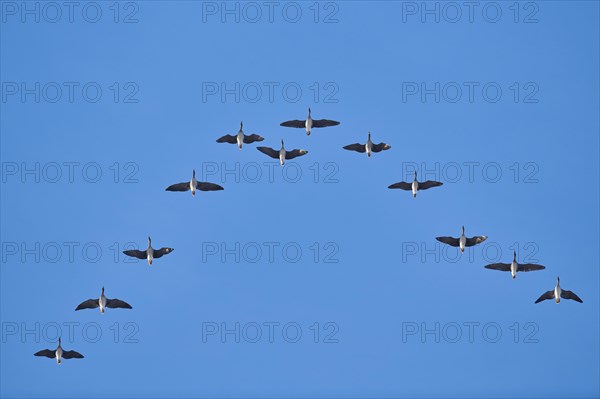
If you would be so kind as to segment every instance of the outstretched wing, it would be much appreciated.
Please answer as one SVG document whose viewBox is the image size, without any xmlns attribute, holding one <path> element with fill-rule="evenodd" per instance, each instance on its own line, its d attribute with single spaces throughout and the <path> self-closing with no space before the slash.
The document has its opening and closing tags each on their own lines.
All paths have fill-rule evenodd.
<svg viewBox="0 0 600 399">
<path fill-rule="evenodd" d="M 584 303 L 583 302 L 576 294 L 571 291 L 566 290 L 562 290 L 561 293 L 561 297 L 565 299 L 569 299 L 574 300 L 580 303 Z"/>
<path fill-rule="evenodd" d="M 412 189 L 412 185 L 411 183 L 403 182 L 398 182 L 387 187 L 390 189 L 400 189 L 408 191 L 411 191 Z"/>
<path fill-rule="evenodd" d="M 480 243 L 486 240 L 487 238 L 487 236 L 474 236 L 476 237 L 467 238 L 466 241 L 465 245 L 466 247 L 470 247 Z"/>
<path fill-rule="evenodd" d="M 447 236 L 444 236 L 440 237 L 436 237 L 436 241 L 437 240 L 441 242 L 454 247 L 458 247 L 459 245 L 459 240 L 460 239 Z"/>
<path fill-rule="evenodd" d="M 126 250 L 122 252 L 127 256 L 134 257 L 140 259 L 146 259 L 147 257 L 147 253 L 146 251 L 134 250 Z"/>
<path fill-rule="evenodd" d="M 237 143 L 237 139 L 235 135 L 225 135 L 216 140 L 217 143 L 226 143 L 235 144 Z"/>
<path fill-rule="evenodd" d="M 46 357 L 51 358 L 55 358 L 56 356 L 56 351 L 54 350 L 45 349 L 34 353 L 34 356 Z"/>
<path fill-rule="evenodd" d="M 289 120 L 291 121 L 287 121 L 280 124 L 280 126 L 296 128 L 305 128 L 306 125 L 306 121 L 304 120 Z"/>
<path fill-rule="evenodd" d="M 372 147 L 372 152 L 378 153 L 384 150 L 387 150 L 391 148 L 391 146 L 385 143 L 381 143 L 377 144 L 373 144 Z"/>
<path fill-rule="evenodd" d="M 253 135 L 244 135 L 243 141 L 245 144 L 249 144 L 255 142 L 259 142 L 264 140 L 264 138 L 259 135 L 255 134 L 251 134 Z"/>
<path fill-rule="evenodd" d="M 540 265 L 536 264 L 518 264 L 517 272 L 525 272 L 532 271 L 541 270 L 545 269 L 545 266 Z"/>
<path fill-rule="evenodd" d="M 163 256 L 170 253 L 175 249 L 167 247 L 164 247 L 153 251 L 153 258 L 157 259 Z"/>
<path fill-rule="evenodd" d="M 277 151 L 269 147 L 256 147 L 258 148 L 256 149 L 272 158 L 278 159 L 279 157 L 279 151 Z"/>
<path fill-rule="evenodd" d="M 555 299 L 554 298 L 554 290 L 552 290 L 546 292 L 538 298 L 535 302 L 535 304 L 536 304 L 545 300 Z"/>
<path fill-rule="evenodd" d="M 166 188 L 166 191 L 182 192 L 191 190 L 190 189 L 190 185 L 189 182 L 181 182 L 183 183 L 174 184 Z"/>
<path fill-rule="evenodd" d="M 91 309 L 99 307 L 99 300 L 97 299 L 88 299 L 77 306 L 75 310 L 77 311 L 83 309 Z"/>
<path fill-rule="evenodd" d="M 431 180 L 427 180 L 429 181 L 421 182 L 418 185 L 418 190 L 426 190 L 430 188 L 435 187 L 441 186 L 444 184 L 441 182 L 433 181 Z"/>
<path fill-rule="evenodd" d="M 312 127 L 315 128 L 320 128 L 332 126 L 336 126 L 340 124 L 340 122 L 331 120 L 323 119 L 319 119 L 321 120 L 313 120 Z"/>
<path fill-rule="evenodd" d="M 363 153 L 366 151 L 365 145 L 364 144 L 356 143 L 354 144 L 352 144 L 344 146 L 343 149 L 354 151 L 358 152 Z"/>
<path fill-rule="evenodd" d="M 109 308 L 117 308 L 132 309 L 132 306 L 125 302 L 121 300 L 117 299 L 107 299 L 106 302 L 106 307 Z"/>
<path fill-rule="evenodd" d="M 290 160 L 300 156 L 302 156 L 308 153 L 308 151 L 306 150 L 302 150 L 296 149 L 285 153 L 287 154 L 286 155 L 286 160 Z"/>
<path fill-rule="evenodd" d="M 75 358 L 80 359 L 85 357 L 79 353 L 75 351 L 71 350 L 72 351 L 63 351 L 62 356 L 65 359 L 70 359 Z"/>
<path fill-rule="evenodd" d="M 205 191 L 216 191 L 223 190 L 225 189 L 221 186 L 217 184 L 206 182 L 197 182 L 196 187 L 198 190 Z"/>
<path fill-rule="evenodd" d="M 493 264 L 489 264 L 485 266 L 485 268 L 493 270 L 503 271 L 507 272 L 510 271 L 511 265 L 512 264 L 499 263 L 495 263 Z"/>
</svg>

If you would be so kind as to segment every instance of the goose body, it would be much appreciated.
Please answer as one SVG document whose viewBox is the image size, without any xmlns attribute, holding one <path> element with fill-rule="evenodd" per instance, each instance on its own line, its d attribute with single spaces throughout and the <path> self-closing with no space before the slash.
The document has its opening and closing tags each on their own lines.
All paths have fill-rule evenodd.
<svg viewBox="0 0 600 399">
<path fill-rule="evenodd" d="M 76 311 L 84 309 L 91 309 L 99 307 L 102 315 L 106 308 L 117 308 L 132 309 L 131 305 L 121 300 L 117 299 L 111 299 L 107 298 L 104 294 L 104 287 L 102 287 L 101 296 L 98 298 L 90 299 L 83 302 L 77 306 Z"/>
<path fill-rule="evenodd" d="M 545 300 L 549 300 L 554 299 L 557 304 L 561 302 L 561 298 L 566 299 L 575 300 L 576 302 L 583 303 L 583 302 L 574 292 L 562 289 L 560 285 L 560 279 L 558 276 L 556 285 L 554 289 L 546 292 L 539 297 L 535 302 L 536 304 Z"/>
<path fill-rule="evenodd" d="M 152 248 L 151 243 L 151 237 L 148 237 L 148 247 L 145 251 L 135 250 L 126 250 L 122 252 L 127 256 L 134 257 L 140 259 L 146 259 L 149 265 L 152 265 L 153 259 L 157 259 L 167 254 L 171 253 L 175 249 L 168 247 L 164 247 L 157 249 Z"/>
<path fill-rule="evenodd" d="M 280 150 L 276 150 L 272 148 L 268 147 L 257 147 L 257 150 L 263 153 L 272 158 L 279 160 L 281 166 L 285 165 L 285 160 L 290 160 L 300 156 L 302 156 L 308 153 L 308 151 L 299 149 L 295 149 L 290 151 L 287 151 L 284 146 L 284 142 L 285 141 L 281 140 L 281 146 Z"/>
<path fill-rule="evenodd" d="M 464 253 L 464 249 L 478 244 L 486 240 L 488 236 L 476 236 L 469 238 L 466 237 L 464 231 L 464 225 L 462 228 L 462 235 L 458 238 L 451 237 L 447 236 L 437 237 L 435 239 L 450 246 L 459 247 L 461 253 Z"/>
<path fill-rule="evenodd" d="M 437 187 L 443 185 L 443 183 L 435 181 L 429 180 L 420 183 L 417 179 L 417 173 L 415 170 L 414 175 L 414 179 L 411 183 L 405 182 L 401 182 L 393 184 L 387 187 L 390 189 L 401 189 L 407 191 L 411 190 L 414 198 L 415 198 L 419 190 L 426 190 L 433 187 Z"/>
<path fill-rule="evenodd" d="M 373 143 L 371 139 L 371 134 L 372 133 L 368 132 L 368 138 L 366 144 L 357 143 L 344 146 L 343 149 L 344 149 L 361 153 L 365 153 L 366 151 L 368 157 L 370 157 L 372 153 L 377 153 L 386 150 L 390 150 L 391 146 L 383 142 L 378 144 Z"/>
<path fill-rule="evenodd" d="M 176 192 L 180 192 L 191 191 L 192 195 L 195 196 L 197 190 L 204 191 L 217 191 L 224 190 L 224 188 L 218 184 L 206 182 L 200 182 L 196 180 L 195 174 L 195 170 L 193 170 L 192 178 L 187 182 L 180 183 L 174 184 L 166 188 L 166 191 Z"/>
<path fill-rule="evenodd" d="M 56 359 L 57 364 L 61 364 L 61 359 L 70 359 L 75 358 L 79 359 L 85 357 L 79 353 L 75 351 L 67 351 L 62 349 L 61 342 L 61 337 L 58 340 L 58 347 L 54 350 L 45 349 L 34 353 L 34 356 L 52 358 Z"/>
<path fill-rule="evenodd" d="M 244 143 L 249 144 L 255 142 L 259 142 L 264 140 L 264 138 L 257 134 L 245 135 L 243 131 L 243 123 L 241 121 L 239 131 L 234 135 L 227 135 L 223 136 L 216 140 L 219 143 L 225 143 L 236 144 L 239 149 L 241 150 Z"/>
<path fill-rule="evenodd" d="M 313 128 L 320 128 L 332 126 L 336 126 L 340 124 L 340 122 L 331 120 L 325 119 L 316 120 L 311 117 L 311 110 L 309 107 L 307 119 L 301 120 L 292 120 L 281 123 L 280 126 L 296 128 L 304 128 L 307 135 L 310 135 Z"/>
<path fill-rule="evenodd" d="M 545 266 L 534 264 L 529 263 L 525 264 L 519 264 L 516 259 L 516 251 L 514 251 L 514 256 L 512 261 L 510 264 L 504 263 L 497 263 L 486 265 L 485 268 L 493 270 L 503 271 L 510 272 L 513 279 L 515 279 L 518 272 L 524 272 L 541 270 L 545 269 Z"/>
</svg>

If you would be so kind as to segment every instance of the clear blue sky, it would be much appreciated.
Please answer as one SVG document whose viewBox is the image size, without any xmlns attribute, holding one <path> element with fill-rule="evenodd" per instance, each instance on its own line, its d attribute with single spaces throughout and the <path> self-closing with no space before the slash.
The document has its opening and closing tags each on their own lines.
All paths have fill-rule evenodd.
<svg viewBox="0 0 600 399">
<path fill-rule="evenodd" d="M 223 13 L 222 3 L 140 1 L 120 4 L 116 24 L 113 2 L 97 3 L 102 13 L 97 24 L 83 19 L 81 2 L 69 22 L 69 9 L 40 8 L 40 23 L 17 3 L 3 1 L 1 30 L 2 136 L 1 392 L 5 397 L 373 397 L 599 397 L 599 348 L 599 9 L 597 1 L 520 3 L 517 16 L 512 2 L 500 2 L 500 20 L 492 24 L 496 11 L 479 2 L 469 22 L 469 11 L 440 7 L 440 23 L 422 11 L 422 2 L 322 2 L 316 24 L 313 3 L 298 3 L 302 14 L 298 23 L 290 3 L 277 3 L 270 23 L 267 5 L 260 11 L 240 5 L 240 18 Z M 249 144 L 240 151 L 233 145 L 214 143 L 222 135 L 235 133 L 242 119 L 246 132 L 262 134 L 266 146 L 308 149 L 309 153 L 284 168 L 289 181 L 299 170 L 303 175 L 297 183 L 286 182 L 278 165 L 270 182 L 270 160 Z M 502 253 L 492 261 L 510 262 L 515 242 L 520 254 L 545 265 L 548 269 L 516 276 L 484 269 L 495 249 Z M 412 163 L 438 172 L 425 176 L 446 183 L 416 196 L 386 186 L 410 177 Z M 129 241 L 144 248 L 149 234 L 155 245 L 176 248 L 150 267 L 143 261 L 128 263 L 118 254 Z M 454 261 L 455 253 L 436 246 L 435 236 L 458 235 L 463 224 L 468 235 L 485 234 L 489 240 Z M 225 192 L 167 193 L 164 188 L 213 167 L 220 171 L 205 179 L 225 186 Z M 65 348 L 80 351 L 86 359 L 64 361 L 61 367 L 32 353 L 55 346 L 56 325 L 61 326 Z M 315 130 L 309 138 L 302 130 L 279 127 L 284 120 L 304 118 L 309 105 L 315 117 L 341 120 L 341 126 Z M 107 296 L 129 301 L 134 310 L 73 311 L 81 301 L 97 296 L 104 285 Z M 585 302 L 533 303 L 540 294 L 553 288 L 558 274 L 564 288 L 575 291 Z M 393 149 L 370 157 L 342 150 L 343 145 L 365 141 L 367 132 Z M 240 343 L 233 334 L 206 335 L 207 328 L 233 328 L 240 325 Z M 206 90 L 239 87 L 240 100 Z M 440 96 L 412 94 L 408 90 L 434 89 L 438 81 Z M 221 243 L 244 253 L 221 258 Z M 440 336 L 421 334 L 422 326 L 433 331 L 438 325 Z M 70 340 L 64 323 L 78 323 Z M 241 177 L 219 173 L 238 166 Z M 96 17 L 93 4 L 85 9 L 87 20 Z M 279 323 L 269 343 L 269 323 Z M 303 332 L 298 342 L 293 341 L 295 325 Z M 267 245 L 278 243 L 271 262 Z M 257 324 L 263 335 L 253 344 Z M 478 323 L 469 341 L 469 323 Z M 97 86 L 103 94 L 92 104 Z M 472 180 L 467 165 L 476 163 Z M 503 95 L 492 103 L 498 86 Z M 252 182 L 258 164 L 262 175 Z M 462 177 L 453 180 L 457 164 Z M 95 328 L 103 335 L 94 343 Z M 292 263 L 298 247 L 303 254 Z M 293 102 L 298 86 L 303 94 Z M 455 103 L 457 86 L 463 94 Z M 72 260 L 66 246 L 74 245 Z M 69 181 L 69 162 L 75 173 Z M 283 338 L 281 328 L 292 326 Z M 315 262 L 315 241 L 320 250 Z"/>
</svg>

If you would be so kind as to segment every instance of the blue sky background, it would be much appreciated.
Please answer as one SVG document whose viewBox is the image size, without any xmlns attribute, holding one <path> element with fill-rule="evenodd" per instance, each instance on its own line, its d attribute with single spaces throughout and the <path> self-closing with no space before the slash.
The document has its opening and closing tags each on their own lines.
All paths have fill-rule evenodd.
<svg viewBox="0 0 600 399">
<path fill-rule="evenodd" d="M 272 397 L 597 397 L 599 393 L 599 118 L 598 2 L 537 2 L 537 23 L 523 23 L 524 16 L 536 10 L 522 3 L 517 24 L 509 1 L 501 4 L 500 22 L 488 23 L 477 8 L 471 24 L 465 13 L 456 24 L 408 15 L 403 23 L 403 2 L 337 2 L 336 23 L 322 23 L 323 16 L 336 9 L 322 2 L 319 24 L 313 21 L 312 3 L 299 3 L 303 14 L 298 23 L 287 23 L 278 7 L 270 24 L 265 13 L 257 23 L 204 15 L 202 2 L 138 1 L 137 23 L 114 23 L 111 3 L 100 3 L 103 13 L 98 24 L 84 21 L 78 8 L 72 24 L 64 14 L 58 23 L 22 21 L 2 8 L 0 65 L 4 97 L 8 83 L 97 82 L 103 90 L 100 101 L 88 104 L 77 89 L 72 104 L 64 97 L 56 103 L 10 95 L 1 102 L 2 222 L 0 394 L 4 397 Z M 284 170 L 303 172 L 297 184 L 285 181 L 278 166 L 270 183 L 266 166 L 258 182 L 217 175 L 206 178 L 226 187 L 222 193 L 165 193 L 166 186 L 189 179 L 193 168 L 200 172 L 205 164 L 241 168 L 272 161 L 249 145 L 239 152 L 235 146 L 214 143 L 222 134 L 235 133 L 242 119 L 247 132 L 264 135 L 263 145 L 309 149 L 309 153 Z M 410 177 L 405 168 L 412 161 L 432 167 L 472 162 L 499 165 L 503 177 L 494 184 L 478 169 L 472 183 L 464 175 L 456 184 L 435 173 L 446 185 L 417 195 L 386 188 L 390 184 Z M 473 103 L 464 97 L 456 103 L 415 96 L 402 100 L 402 83 L 495 82 L 504 90 L 499 102 L 486 102 L 477 88 Z M 288 101 L 277 88 L 272 103 L 264 92 L 257 102 L 212 96 L 203 101 L 203 82 L 299 84 L 303 91 L 299 102 Z M 304 252 L 297 263 L 286 262 L 279 248 L 271 264 L 265 251 L 257 263 L 203 254 L 204 243 L 296 243 Z M 68 162 L 97 163 L 103 173 L 99 183 L 86 183 L 78 168 L 72 184 L 64 174 L 58 183 L 7 174 L 16 161 L 17 166 Z M 413 243 L 433 250 L 438 235 L 459 235 L 463 224 L 468 235 L 489 235 L 486 245 L 472 248 L 456 262 L 405 253 Z M 280 322 L 271 344 L 265 334 L 257 344 L 218 335 L 202 340 L 202 323 L 236 324 Z M 500 248 L 503 254 L 493 261 L 510 262 L 515 241 L 522 258 L 528 254 L 548 269 L 517 276 L 486 270 L 484 248 Z M 54 348 L 52 323 L 81 323 L 63 347 L 80 351 L 86 359 L 64 361 L 61 366 L 31 355 L 42 348 Z M 173 246 L 176 251 L 149 266 L 143 261 L 127 263 L 111 249 L 132 242 L 144 248 L 149 234 L 156 246 Z M 56 263 L 7 253 L 12 242 L 30 247 L 77 241 L 73 262 L 64 251 Z M 134 310 L 73 311 L 79 302 L 97 295 L 104 284 L 107 295 L 131 302 Z M 303 131 L 278 126 L 283 120 L 303 118 L 310 105 L 314 117 L 340 120 L 341 126 L 317 130 L 308 138 Z M 403 337 L 403 325 L 464 326 L 458 343 L 419 334 Z M 564 288 L 575 291 L 585 302 L 533 303 L 538 296 L 553 287 L 559 274 Z M 365 141 L 369 129 L 375 141 L 386 141 L 393 149 L 370 157 L 340 149 L 347 144 Z M 536 103 L 514 102 L 509 85 L 537 84 Z M 136 103 L 113 102 L 112 83 L 137 85 Z M 314 100 L 309 86 L 335 83 L 337 103 Z M 302 338 L 296 343 L 285 342 L 280 326 L 292 322 L 302 326 Z M 503 336 L 495 343 L 487 342 L 480 329 L 487 323 L 497 323 Z M 80 248 L 94 242 L 103 250 L 98 262 L 85 261 Z M 327 322 L 335 323 L 337 343 L 324 343 Z M 95 343 L 93 327 L 85 337 L 80 327 L 96 322 L 103 336 Z M 329 242 L 337 248 L 336 263 L 322 262 Z M 124 343 L 127 322 L 135 326 L 137 343 Z M 327 162 L 334 163 L 336 183 L 324 183 Z M 132 184 L 123 182 L 130 161 L 137 166 Z M 533 183 L 523 182 L 530 161 L 537 167 Z M 472 343 L 467 338 L 469 322 L 479 323 Z M 524 342 L 529 321 L 536 327 L 531 343 Z M 316 263 L 309 247 L 316 241 L 322 250 Z M 39 335 L 21 335 L 23 326 L 33 329 L 37 322 Z M 321 333 L 316 344 L 310 326 L 319 322 Z M 135 9 L 122 2 L 119 20 Z M 112 166 L 117 161 L 121 174 L 115 183 Z M 515 183 L 512 166 L 517 161 L 521 174 Z M 519 325 L 517 344 L 511 325 Z M 121 333 L 114 343 L 115 322 Z M 315 184 L 314 168 L 321 172 Z"/>
</svg>

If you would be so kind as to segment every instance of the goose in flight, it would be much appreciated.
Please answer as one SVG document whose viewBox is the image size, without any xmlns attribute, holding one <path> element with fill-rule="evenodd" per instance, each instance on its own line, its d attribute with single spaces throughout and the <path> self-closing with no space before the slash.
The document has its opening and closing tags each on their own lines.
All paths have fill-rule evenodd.
<svg viewBox="0 0 600 399">
<path fill-rule="evenodd" d="M 174 184 L 166 188 L 166 191 L 179 192 L 191 191 L 193 196 L 195 196 L 196 190 L 205 191 L 215 191 L 224 190 L 224 188 L 217 184 L 206 182 L 200 182 L 196 180 L 195 175 L 195 170 L 193 170 L 193 176 L 189 182 L 185 182 Z"/>
<path fill-rule="evenodd" d="M 296 128 L 303 128 L 306 130 L 306 134 L 309 135 L 311 134 L 311 128 L 321 128 L 325 127 L 336 126 L 340 124 L 340 122 L 331 120 L 323 119 L 318 120 L 312 119 L 311 114 L 311 110 L 309 107 L 308 112 L 307 120 L 292 120 L 281 123 L 280 126 Z"/>
<path fill-rule="evenodd" d="M 385 143 L 374 144 L 371 140 L 371 134 L 369 131 L 368 135 L 368 139 L 366 144 L 362 144 L 358 143 L 347 145 L 343 147 L 344 149 L 357 152 L 362 153 L 366 152 L 368 157 L 370 157 L 372 153 L 377 153 L 391 148 L 391 146 Z"/>
<path fill-rule="evenodd" d="M 256 149 L 274 159 L 279 159 L 281 166 L 283 166 L 286 160 L 290 160 L 300 156 L 302 156 L 308 153 L 308 151 L 300 149 L 295 149 L 291 151 L 286 151 L 284 147 L 284 142 L 285 141 L 281 140 L 281 145 L 282 145 L 280 150 L 276 150 L 272 148 L 268 147 L 258 147 Z"/>
<path fill-rule="evenodd" d="M 449 236 L 436 237 L 436 240 L 451 246 L 460 248 L 461 253 L 465 253 L 464 252 L 465 247 L 470 247 L 478 244 L 486 240 L 488 236 L 476 236 L 469 238 L 466 237 L 464 233 L 464 225 L 462 228 L 462 235 L 458 238 L 449 237 Z"/>
<path fill-rule="evenodd" d="M 245 135 L 243 132 L 243 122 L 241 122 L 239 132 L 235 135 L 225 135 L 215 141 L 218 143 L 223 143 L 236 144 L 241 151 L 243 144 L 249 144 L 255 142 L 259 142 L 265 139 L 259 135 L 255 134 L 249 135 Z"/>
<path fill-rule="evenodd" d="M 417 182 L 417 173 L 415 170 L 414 175 L 414 179 L 412 183 L 405 182 L 401 182 L 393 184 L 387 187 L 390 189 L 401 189 L 407 191 L 412 190 L 413 198 L 415 198 L 418 190 L 426 190 L 433 187 L 437 187 L 442 185 L 444 183 L 430 180 L 423 182 Z"/>
<path fill-rule="evenodd" d="M 76 358 L 80 359 L 85 357 L 79 353 L 75 351 L 66 351 L 62 349 L 61 344 L 61 337 L 58 340 L 58 347 L 54 350 L 45 349 L 34 353 L 34 356 L 53 358 L 56 358 L 57 364 L 61 364 L 61 358 L 68 359 Z"/>
<path fill-rule="evenodd" d="M 538 298 L 535 302 L 536 304 L 545 300 L 549 300 L 554 299 L 557 304 L 560 303 L 561 298 L 566 299 L 574 300 L 580 303 L 584 303 L 576 294 L 571 291 L 565 290 L 560 287 L 560 279 L 561 278 L 557 277 L 557 283 L 554 289 L 546 292 Z"/>
<path fill-rule="evenodd" d="M 140 259 L 147 259 L 149 265 L 152 265 L 153 259 L 157 259 L 167 254 L 171 253 L 175 249 L 167 247 L 163 247 L 159 249 L 153 249 L 151 245 L 151 239 L 152 238 L 148 237 L 148 247 L 145 251 L 137 250 L 126 250 L 122 252 L 127 256 L 134 257 Z"/>
<path fill-rule="evenodd" d="M 510 264 L 503 263 L 499 263 L 489 264 L 484 267 L 488 269 L 509 272 L 511 273 L 513 279 L 515 279 L 517 272 L 524 272 L 542 270 L 546 267 L 538 264 L 533 264 L 529 263 L 525 264 L 519 264 L 516 259 L 516 251 L 514 251 L 514 255 L 513 260 Z"/>
<path fill-rule="evenodd" d="M 117 299 L 111 299 L 107 298 L 104 294 L 104 287 L 102 287 L 101 296 L 98 298 L 90 299 L 83 302 L 77 306 L 76 311 L 84 309 L 89 309 L 100 308 L 100 312 L 104 315 L 105 308 L 117 308 L 132 309 L 132 306 L 125 302 L 121 300 Z"/>
</svg>

